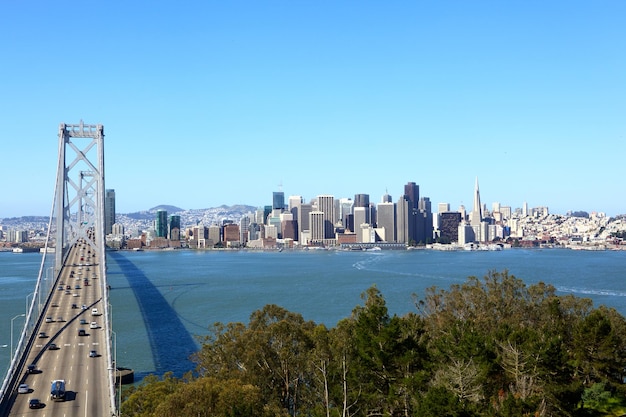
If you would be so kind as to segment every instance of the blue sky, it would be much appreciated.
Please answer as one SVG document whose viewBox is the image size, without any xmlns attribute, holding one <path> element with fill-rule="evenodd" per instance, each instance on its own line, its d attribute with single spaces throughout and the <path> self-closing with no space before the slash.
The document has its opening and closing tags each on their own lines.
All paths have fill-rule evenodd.
<svg viewBox="0 0 626 417">
<path fill-rule="evenodd" d="M 434 207 L 440 202 L 471 207 L 475 177 L 479 179 L 483 202 L 521 207 L 525 200 L 530 207 L 547 206 L 556 214 L 572 210 L 603 211 L 610 215 L 626 213 L 626 201 L 623 168 L 626 144 L 626 2 L 532 1 L 341 1 L 196 1 L 182 2 L 0 1 L 0 157 L 2 162 L 0 216 L 48 215 L 54 191 L 59 123 L 104 124 L 106 187 L 116 189 L 117 212 L 133 212 L 166 203 L 188 209 L 236 204 L 271 205 L 272 192 L 281 189 L 287 195 L 353 197 L 355 193 L 368 193 L 376 203 L 387 190 L 396 202 L 408 181 L 419 183 L 421 195 L 430 197 Z"/>
</svg>

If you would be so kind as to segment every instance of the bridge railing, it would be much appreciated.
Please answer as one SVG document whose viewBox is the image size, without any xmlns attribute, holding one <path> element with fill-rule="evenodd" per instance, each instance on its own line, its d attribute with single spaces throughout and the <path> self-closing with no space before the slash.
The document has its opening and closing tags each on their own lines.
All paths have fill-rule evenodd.
<svg viewBox="0 0 626 417">
<path fill-rule="evenodd" d="M 32 299 L 27 312 L 22 331 L 16 345 L 15 350 L 11 352 L 12 359 L 0 389 L 0 402 L 4 402 L 5 398 L 10 392 L 14 382 L 19 375 L 19 372 L 22 368 L 25 357 L 28 352 L 29 343 L 33 337 L 33 330 L 36 328 L 49 299 L 57 277 L 49 272 L 53 271 L 54 257 L 48 255 L 48 248 L 49 236 L 48 236 L 41 261 L 35 288 Z"/>
</svg>

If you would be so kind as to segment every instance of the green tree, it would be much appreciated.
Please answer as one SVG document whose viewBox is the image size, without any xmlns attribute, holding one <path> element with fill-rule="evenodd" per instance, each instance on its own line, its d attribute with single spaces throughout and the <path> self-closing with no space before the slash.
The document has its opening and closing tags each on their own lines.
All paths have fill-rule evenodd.
<svg viewBox="0 0 626 417">
<path fill-rule="evenodd" d="M 131 417 L 150 417 L 155 416 L 155 411 L 162 402 L 178 389 L 180 382 L 177 378 L 174 378 L 172 373 L 168 372 L 160 379 L 154 375 L 148 375 L 134 391 L 130 393 L 122 405 L 121 410 L 123 415 Z"/>
</svg>

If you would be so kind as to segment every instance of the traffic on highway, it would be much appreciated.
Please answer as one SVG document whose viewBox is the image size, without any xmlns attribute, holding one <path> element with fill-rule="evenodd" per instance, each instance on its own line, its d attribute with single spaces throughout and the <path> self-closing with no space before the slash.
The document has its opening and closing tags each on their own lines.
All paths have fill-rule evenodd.
<svg viewBox="0 0 626 417">
<path fill-rule="evenodd" d="M 108 380 L 110 371 L 106 356 L 108 339 L 105 331 L 102 302 L 103 292 L 98 265 L 98 257 L 93 248 L 83 241 L 78 241 L 71 249 L 57 280 L 47 306 L 35 332 L 34 341 L 20 378 L 10 416 L 24 416 L 28 415 L 77 417 L 105 415 L 111 415 L 110 394 Z"/>
</svg>

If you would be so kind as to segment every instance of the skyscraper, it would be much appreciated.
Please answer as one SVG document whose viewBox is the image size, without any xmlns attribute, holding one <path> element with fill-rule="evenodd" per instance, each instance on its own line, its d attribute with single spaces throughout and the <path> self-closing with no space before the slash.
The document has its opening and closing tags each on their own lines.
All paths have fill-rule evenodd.
<svg viewBox="0 0 626 417">
<path fill-rule="evenodd" d="M 399 200 L 397 206 L 397 230 L 398 242 L 410 244 L 429 243 L 432 239 L 432 230 L 433 226 L 432 221 L 431 204 L 428 198 L 419 198 L 419 186 L 412 182 L 408 182 L 404 188 L 404 194 Z"/>
<path fill-rule="evenodd" d="M 175 241 L 180 240 L 181 220 L 180 216 L 178 215 L 173 215 L 170 217 L 169 228 L 169 239 Z"/>
<path fill-rule="evenodd" d="M 285 207 L 284 200 L 284 192 L 280 191 L 278 192 L 273 192 L 273 196 L 272 209 L 278 209 L 282 211 Z"/>
<path fill-rule="evenodd" d="M 481 223 L 483 218 L 482 213 L 482 207 L 480 199 L 480 195 L 478 182 L 478 178 L 476 177 L 472 212 L 470 214 L 470 225 L 475 226 Z"/>
<path fill-rule="evenodd" d="M 334 200 L 334 196 L 330 195 L 319 195 L 318 198 L 318 211 L 324 213 L 324 239 L 330 239 L 334 238 L 334 228 L 335 218 L 334 207 L 335 209 Z"/>
<path fill-rule="evenodd" d="M 115 189 L 105 189 L 105 198 L 104 205 L 105 203 L 104 222 L 104 231 L 105 235 L 112 234 L 112 225 L 115 224 L 116 215 L 115 204 Z"/>
<path fill-rule="evenodd" d="M 161 237 L 166 238 L 168 230 L 167 214 L 166 210 L 159 209 L 156 213 L 156 217 L 155 228 L 156 237 Z"/>
<path fill-rule="evenodd" d="M 326 216 L 324 212 L 320 211 L 312 211 L 309 213 L 310 233 L 310 238 L 311 242 L 316 243 L 322 243 L 325 238 L 325 232 Z"/>
<path fill-rule="evenodd" d="M 413 182 L 408 182 L 404 187 L 404 195 L 406 196 L 406 200 L 411 202 L 411 206 L 416 209 L 418 204 L 419 198 L 419 186 L 417 185 Z"/>
<path fill-rule="evenodd" d="M 365 223 L 372 224 L 369 196 L 368 194 L 355 194 L 354 203 L 354 207 L 353 212 L 355 215 L 355 226 L 358 230 L 361 224 Z M 363 211 L 365 217 L 362 219 L 358 216 L 356 208 L 366 208 Z"/>
<path fill-rule="evenodd" d="M 377 205 L 377 228 L 385 228 L 385 240 L 388 242 L 396 242 L 396 207 L 395 203 L 391 202 L 382 202 Z"/>
<path fill-rule="evenodd" d="M 311 228 L 310 223 L 310 214 L 313 210 L 312 209 L 312 205 L 308 203 L 302 203 L 300 206 L 300 210 L 298 214 L 298 225 L 299 235 L 300 235 L 298 240 L 303 243 L 302 233 L 306 233 L 310 232 Z"/>
</svg>

